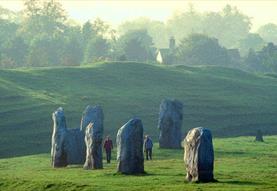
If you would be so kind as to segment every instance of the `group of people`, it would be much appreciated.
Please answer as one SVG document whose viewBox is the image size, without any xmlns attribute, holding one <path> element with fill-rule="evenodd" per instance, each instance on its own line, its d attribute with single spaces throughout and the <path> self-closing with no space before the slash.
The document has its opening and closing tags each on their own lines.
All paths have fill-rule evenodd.
<svg viewBox="0 0 277 191">
<path fill-rule="evenodd" d="M 146 135 L 144 141 L 144 150 L 146 158 L 146 160 L 152 160 L 152 154 L 153 142 L 149 135 Z M 111 154 L 113 147 L 113 143 L 111 139 L 110 140 L 110 136 L 107 136 L 104 142 L 103 148 L 104 147 L 106 153 L 106 157 L 107 163 L 110 163 L 111 159 Z"/>
</svg>

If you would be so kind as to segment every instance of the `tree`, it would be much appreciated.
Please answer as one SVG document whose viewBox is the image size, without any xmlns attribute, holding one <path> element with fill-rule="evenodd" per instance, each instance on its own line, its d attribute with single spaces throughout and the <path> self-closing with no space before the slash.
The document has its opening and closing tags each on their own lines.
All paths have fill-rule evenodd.
<svg viewBox="0 0 277 191">
<path fill-rule="evenodd" d="M 245 60 L 245 63 L 249 69 L 249 70 L 253 71 L 262 72 L 277 72 L 277 45 L 276 47 L 273 43 L 269 43 L 265 46 L 264 46 L 262 50 L 257 52 L 251 49 L 249 52 L 248 56 Z"/>
<path fill-rule="evenodd" d="M 25 59 L 28 52 L 28 47 L 25 43 L 21 37 L 15 37 L 14 39 L 10 39 L 5 45 L 5 49 L 4 53 L 6 54 L 6 59 L 9 58 L 9 62 L 15 67 L 25 66 Z"/>
<path fill-rule="evenodd" d="M 5 19 L 0 19 L 0 46 L 1 48 L 1 44 L 5 41 L 9 39 L 14 39 L 16 35 L 16 32 L 19 26 L 15 23 Z"/>
<path fill-rule="evenodd" d="M 84 49 L 82 45 L 82 39 L 81 32 L 79 27 L 67 27 L 65 34 L 62 39 L 63 45 L 61 52 L 60 64 L 66 66 L 76 66 L 80 65 L 83 60 L 83 51 Z"/>
<path fill-rule="evenodd" d="M 116 36 L 116 32 L 114 28 L 113 30 L 110 25 L 106 22 L 100 19 L 101 18 L 97 18 L 93 21 L 92 26 L 93 31 L 95 31 L 96 35 L 102 36 L 102 38 L 115 40 Z"/>
<path fill-rule="evenodd" d="M 176 57 L 177 55 L 177 60 L 183 64 L 194 65 L 214 65 L 229 66 L 232 64 L 228 52 L 225 48 L 220 46 L 217 39 L 213 38 L 210 38 L 204 35 L 200 34 L 192 34 L 182 40 L 180 44 L 177 48 L 177 50 Z"/>
<path fill-rule="evenodd" d="M 153 60 L 153 51 L 154 51 L 152 46 L 153 44 L 152 39 L 148 34 L 146 30 L 137 30 L 133 31 L 130 31 L 120 37 L 117 43 L 117 57 L 121 57 L 124 55 L 127 60 L 136 61 L 140 61 L 144 62 L 149 60 Z"/>
<path fill-rule="evenodd" d="M 248 70 L 253 72 L 257 72 L 266 71 L 266 67 L 262 65 L 261 61 L 259 57 L 256 52 L 252 49 L 250 49 L 247 56 L 244 61 L 245 64 Z"/>
<path fill-rule="evenodd" d="M 65 22 L 67 19 L 64 9 L 63 10 L 62 5 L 54 0 L 43 1 L 37 0 L 26 0 L 24 4 L 25 8 L 23 12 L 25 17 L 22 26 L 21 30 L 22 34 L 24 34 L 26 39 L 29 41 L 36 35 L 39 34 L 45 34 L 49 36 L 49 37 L 61 34 L 64 30 L 65 26 Z"/>
<path fill-rule="evenodd" d="M 238 44 L 241 53 L 245 56 L 249 51 L 251 49 L 255 51 L 260 50 L 262 49 L 265 44 L 264 40 L 261 38 L 259 34 L 253 33 L 249 33 L 245 38 L 239 41 L 239 46 Z"/>
<path fill-rule="evenodd" d="M 189 9 L 186 11 L 179 12 L 175 12 L 171 18 L 167 21 L 166 25 L 169 35 L 170 36 L 174 36 L 177 41 L 178 42 L 179 42 L 183 39 L 189 35 L 193 33 L 203 33 L 203 29 L 202 25 L 203 21 L 203 16 L 198 12 L 194 9 L 193 4 L 190 4 Z"/>
<path fill-rule="evenodd" d="M 129 31 L 140 30 L 146 30 L 148 34 L 152 37 L 155 47 L 164 48 L 164 47 L 168 47 L 168 44 L 169 36 L 167 32 L 166 26 L 163 22 L 152 20 L 148 19 L 150 18 L 143 17 L 141 17 L 139 18 L 127 21 L 122 23 L 118 28 L 119 35 L 123 35 Z"/>
<path fill-rule="evenodd" d="M 87 47 L 85 50 L 85 56 L 84 61 L 85 63 L 89 63 L 93 62 L 107 58 L 107 57 L 109 53 L 109 49 L 110 47 L 106 39 L 105 39 L 101 36 L 97 35 L 88 42 Z"/>
<path fill-rule="evenodd" d="M 225 6 L 222 11 L 218 12 L 209 12 L 203 13 L 197 12 L 194 8 L 192 4 L 189 9 L 185 11 L 181 12 L 176 12 L 167 22 L 167 28 L 170 36 L 174 36 L 178 42 L 189 35 L 194 33 L 203 34 L 218 39 L 220 44 L 226 47 L 231 48 L 237 48 L 238 41 L 246 37 L 249 32 L 251 28 L 251 22 L 250 18 L 242 13 L 235 7 L 228 5 Z"/>
<path fill-rule="evenodd" d="M 35 67 L 48 66 L 56 66 L 61 65 L 61 61 L 62 53 L 64 45 L 64 39 L 60 36 L 56 36 L 55 38 L 47 36 L 48 35 L 37 35 L 31 42 L 30 46 L 30 50 L 28 55 L 27 60 L 28 65 Z"/>
<path fill-rule="evenodd" d="M 17 12 L 12 11 L 8 9 L 4 8 L 0 6 L 0 19 L 6 20 L 8 21 L 17 23 L 19 21 L 19 17 L 21 15 Z"/>
<path fill-rule="evenodd" d="M 269 72 L 277 72 L 277 46 L 276 46 L 272 43 L 268 43 L 268 45 L 264 47 L 260 53 L 259 52 L 259 57 L 261 60 L 261 64 L 269 69 Z"/>
<path fill-rule="evenodd" d="M 92 23 L 91 25 L 90 21 L 88 21 L 84 23 L 82 27 L 82 36 L 84 45 L 86 48 L 86 45 L 91 38 L 95 37 L 96 33 L 96 32 L 93 28 Z"/>
<path fill-rule="evenodd" d="M 259 35 L 267 42 L 272 42 L 276 44 L 277 44 L 277 25 L 272 23 L 268 23 L 268 24 L 261 26 L 258 30 Z"/>
<path fill-rule="evenodd" d="M 11 50 L 18 51 L 13 48 L 16 46 L 18 46 L 18 41 L 14 39 L 16 39 L 16 33 L 18 26 L 18 25 L 13 22 L 8 21 L 10 20 L 4 19 L 0 19 L 0 65 L 1 67 L 10 68 L 16 67 L 16 65 L 21 65 L 10 56 L 18 56 L 16 55 L 17 53 L 16 52 L 12 53 Z M 19 55 L 21 55 L 22 48 L 18 50 Z"/>
<path fill-rule="evenodd" d="M 226 5 L 221 12 L 217 13 L 209 13 L 205 15 L 205 19 L 203 21 L 203 31 L 206 35 L 217 38 L 222 45 L 229 48 L 235 48 L 239 41 L 245 38 L 248 34 L 251 28 L 251 22 L 250 18 L 242 13 L 235 7 L 229 6 L 231 5 Z"/>
</svg>

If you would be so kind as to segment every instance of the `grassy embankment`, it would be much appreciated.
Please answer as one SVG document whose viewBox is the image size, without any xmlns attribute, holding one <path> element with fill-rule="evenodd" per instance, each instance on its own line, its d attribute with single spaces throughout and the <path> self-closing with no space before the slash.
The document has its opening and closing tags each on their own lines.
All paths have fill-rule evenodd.
<svg viewBox="0 0 277 191">
<path fill-rule="evenodd" d="M 239 70 L 217 67 L 162 66 L 137 63 L 100 63 L 89 66 L 54 68 L 0 70 L 0 129 L 1 133 L 0 146 L 0 158 L 6 157 L 49 152 L 52 128 L 51 113 L 59 106 L 64 106 L 68 127 L 73 128 L 79 126 L 82 111 L 89 104 L 93 105 L 98 104 L 103 107 L 105 116 L 105 134 L 110 134 L 114 136 L 118 129 L 133 116 L 141 118 L 144 125 L 145 132 L 151 135 L 155 140 L 158 136 L 157 123 L 160 101 L 167 97 L 180 99 L 184 104 L 184 118 L 183 127 L 184 133 L 195 126 L 202 126 L 210 128 L 215 136 L 220 137 L 255 134 L 256 130 L 260 129 L 269 134 L 277 134 L 277 80 L 274 76 L 266 75 L 257 75 L 243 72 Z"/>
</svg>

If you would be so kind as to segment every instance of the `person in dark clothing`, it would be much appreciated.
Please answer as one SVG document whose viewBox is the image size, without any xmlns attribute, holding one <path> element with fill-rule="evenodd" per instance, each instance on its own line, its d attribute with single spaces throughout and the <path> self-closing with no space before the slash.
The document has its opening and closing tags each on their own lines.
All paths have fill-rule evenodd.
<svg viewBox="0 0 277 191">
<path fill-rule="evenodd" d="M 146 156 L 146 160 L 150 160 L 148 159 L 152 160 L 152 151 L 153 143 L 151 139 L 148 135 L 145 136 L 144 145 L 144 149 Z"/>
<path fill-rule="evenodd" d="M 111 152 L 113 148 L 113 144 L 112 141 L 109 136 L 107 136 L 104 143 L 104 148 L 106 152 L 106 157 L 107 163 L 110 163 L 111 159 Z"/>
</svg>

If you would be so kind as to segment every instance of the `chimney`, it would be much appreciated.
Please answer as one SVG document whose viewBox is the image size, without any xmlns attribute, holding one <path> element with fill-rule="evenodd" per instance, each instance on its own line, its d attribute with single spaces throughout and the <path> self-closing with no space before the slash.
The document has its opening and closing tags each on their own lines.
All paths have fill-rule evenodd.
<svg viewBox="0 0 277 191">
<path fill-rule="evenodd" d="M 172 36 L 169 41 L 169 49 L 173 51 L 175 48 L 175 40 L 173 36 Z"/>
</svg>

